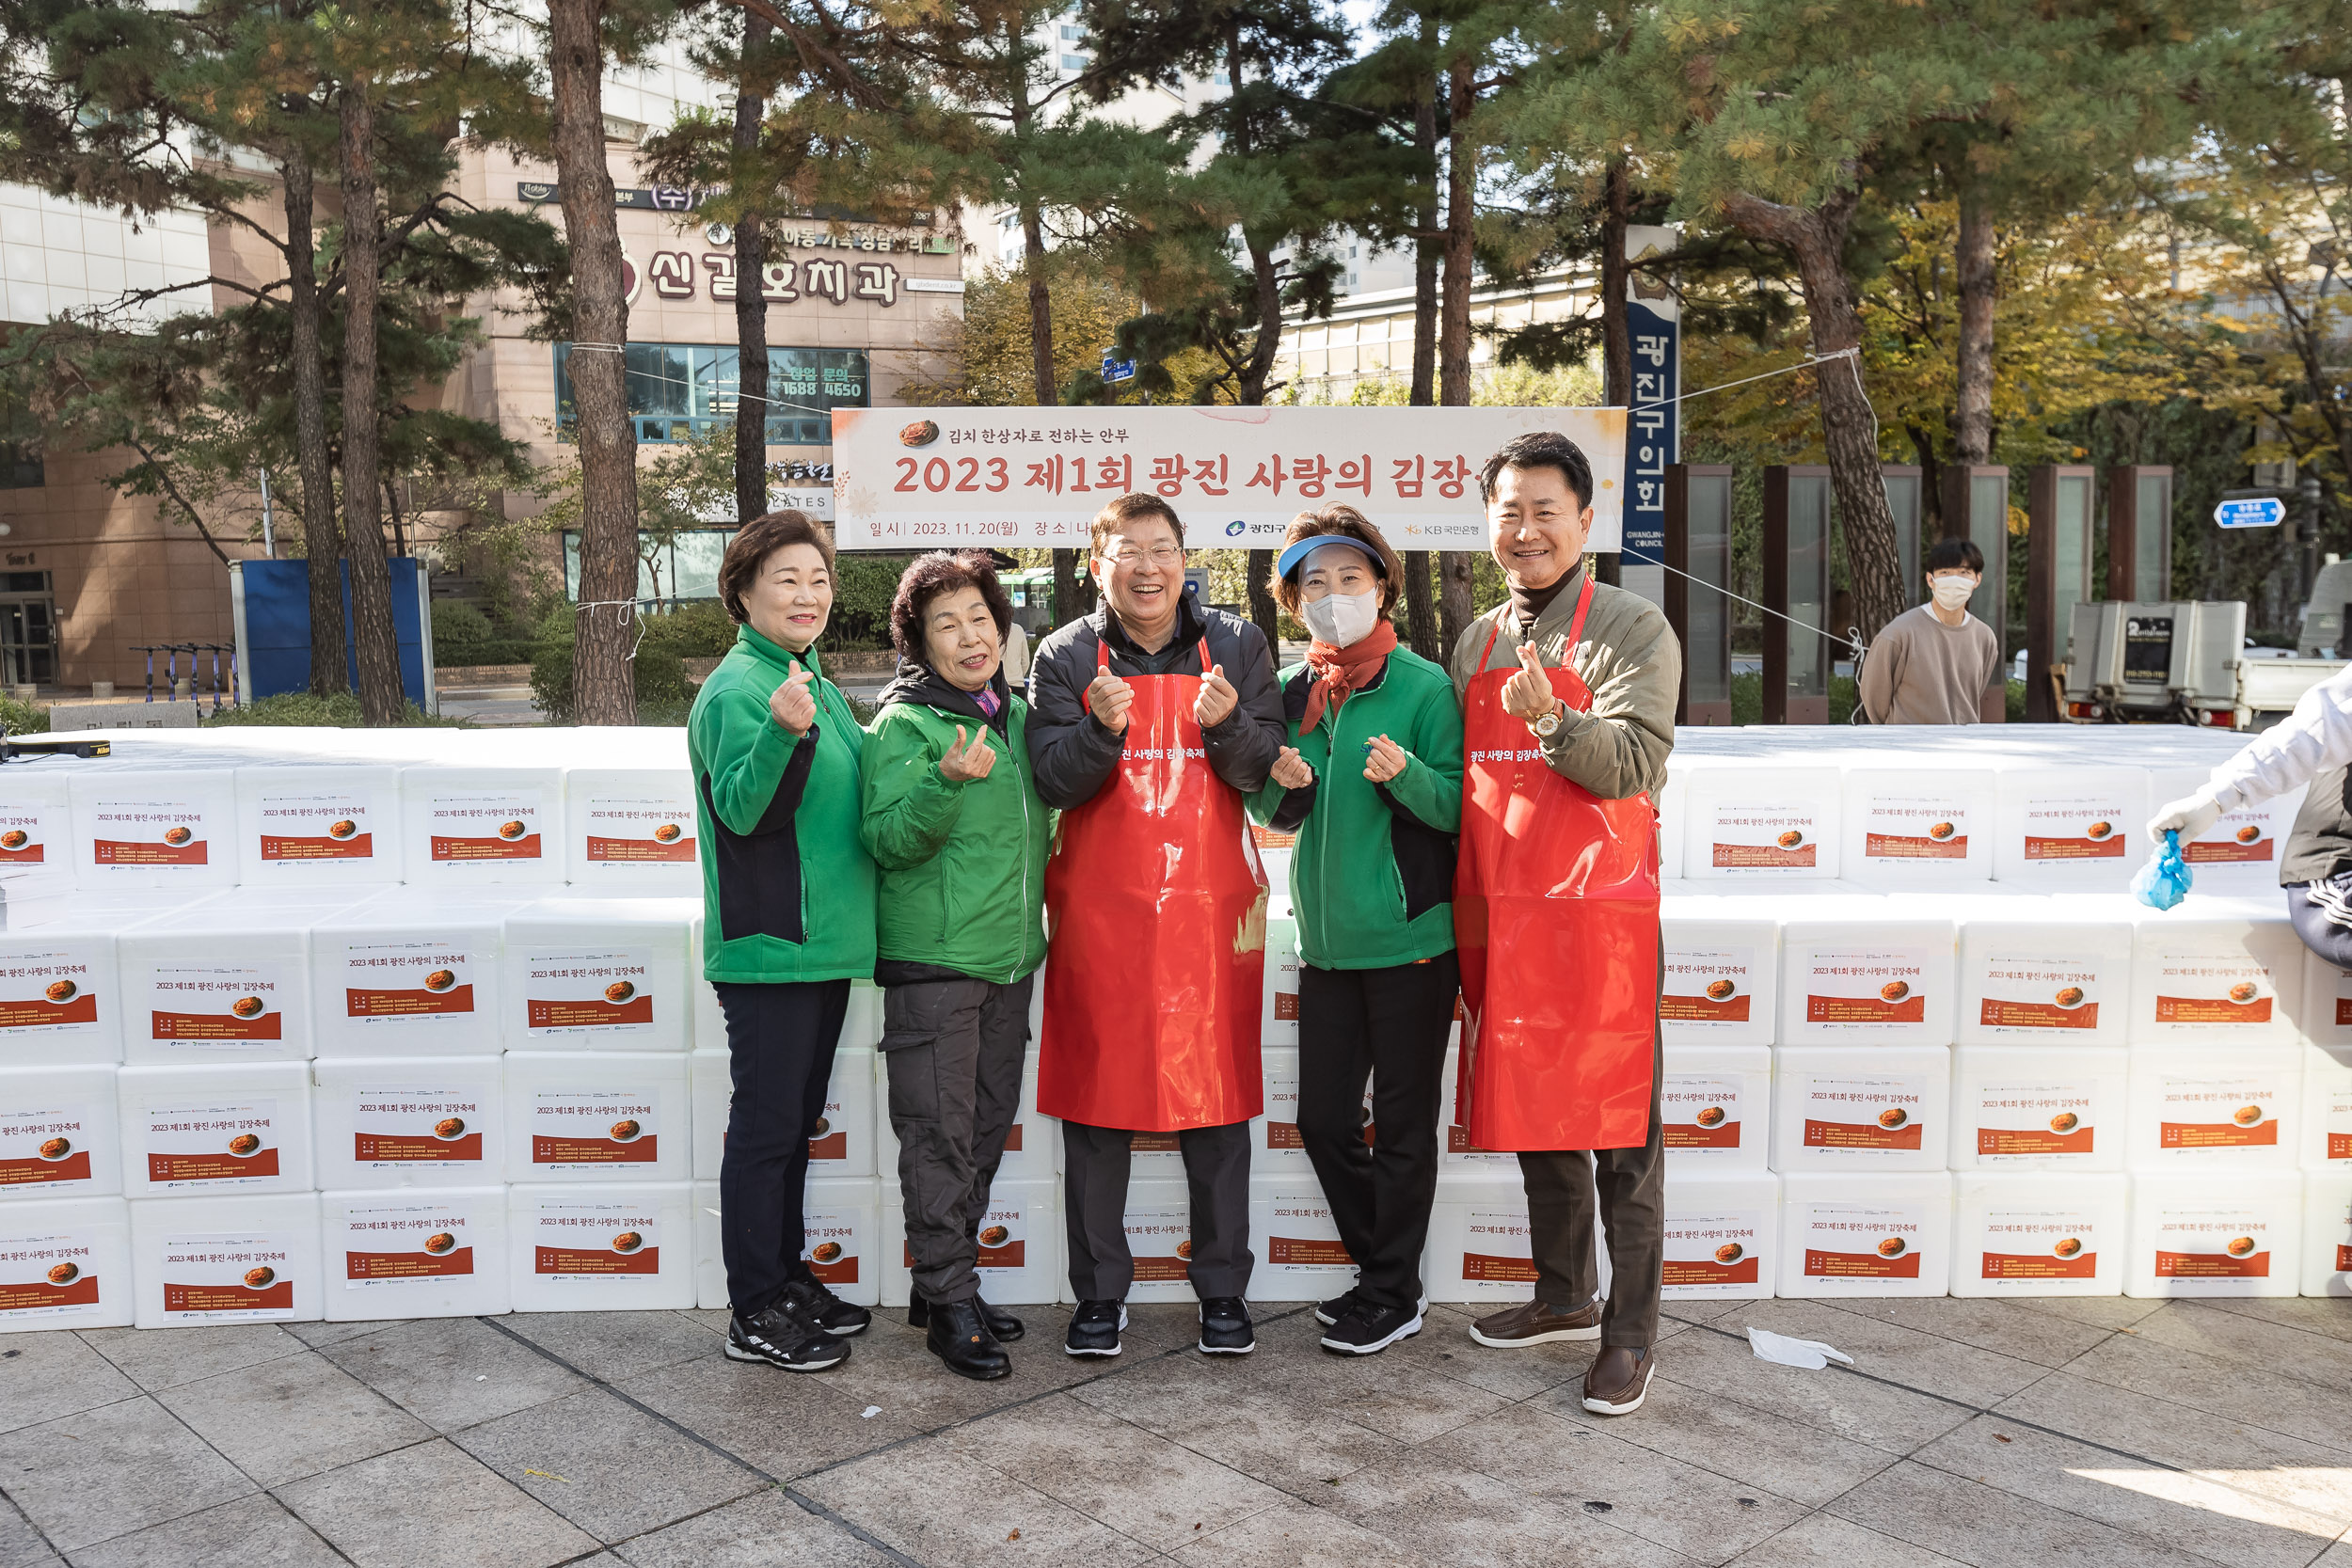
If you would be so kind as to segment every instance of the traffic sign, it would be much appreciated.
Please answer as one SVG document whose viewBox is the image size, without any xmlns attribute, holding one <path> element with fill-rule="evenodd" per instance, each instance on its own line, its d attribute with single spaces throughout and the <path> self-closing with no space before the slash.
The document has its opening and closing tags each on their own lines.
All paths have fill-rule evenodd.
<svg viewBox="0 0 2352 1568">
<path fill-rule="evenodd" d="M 1102 378 L 1107 385 L 1135 379 L 1137 364 L 1132 359 L 1122 361 L 1115 358 L 1110 351 L 1105 351 L 1102 362 Z"/>
<path fill-rule="evenodd" d="M 2213 519 L 2223 529 L 2245 529 L 2280 526 L 2286 512 L 2284 500 L 2273 496 L 2225 498 L 2216 507 Z"/>
</svg>

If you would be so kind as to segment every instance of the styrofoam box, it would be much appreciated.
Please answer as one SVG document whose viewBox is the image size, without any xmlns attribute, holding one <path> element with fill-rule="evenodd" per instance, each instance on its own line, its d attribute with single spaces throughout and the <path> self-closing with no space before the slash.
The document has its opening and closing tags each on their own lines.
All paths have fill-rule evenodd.
<svg viewBox="0 0 2352 1568">
<path fill-rule="evenodd" d="M 564 777 L 567 875 L 573 885 L 610 895 L 665 892 L 699 895 L 702 874 L 696 861 L 697 818 L 691 773 L 685 768 L 573 768 Z"/>
<path fill-rule="evenodd" d="M 1862 766 L 1845 769 L 1839 872 L 1842 879 L 1873 888 L 1923 890 L 1963 888 L 1991 882 L 1994 858 L 1994 779 L 1991 768 Z"/>
<path fill-rule="evenodd" d="M 1717 766 L 1692 769 L 1684 797 L 1683 877 L 1701 881 L 1836 879 L 1840 873 L 1842 780 L 1838 768 L 1826 767 Z"/>
<path fill-rule="evenodd" d="M 299 1193 L 312 1189 L 313 1124 L 307 1062 L 131 1067 L 119 1069 L 117 1078 L 123 1187 L 130 1198 Z"/>
<path fill-rule="evenodd" d="M 129 1325 L 135 1317 L 129 1205 L 118 1196 L 18 1203 L 0 1208 L 0 1333 Z"/>
<path fill-rule="evenodd" d="M 2305 1296 L 2352 1296 L 2352 1172 L 2313 1172 L 2306 1175 L 2300 1291 Z"/>
<path fill-rule="evenodd" d="M 719 1178 L 732 1096 L 731 1055 L 725 1049 L 695 1051 L 689 1056 L 689 1077 L 692 1101 L 692 1180 L 714 1181 Z"/>
<path fill-rule="evenodd" d="M 1136 1177 L 1129 1181 L 1123 1227 L 1136 1272 L 1126 1298 L 1129 1303 L 1172 1303 L 1197 1300 L 1187 1272 L 1191 1243 L 1188 1185 L 1184 1179 Z M 1067 1304 L 1076 1300 L 1066 1271 L 1057 1281 L 1057 1299 Z M 1252 1217 L 1252 1241 L 1263 1269 L 1263 1235 Z M 903 1253 L 893 1253 L 893 1259 L 903 1260 Z"/>
<path fill-rule="evenodd" d="M 2043 891 L 2122 892 L 2150 847 L 2141 828 L 2150 813 L 2147 774 L 2139 768 L 2063 763 L 2014 762 L 1996 768 L 1994 878 Z"/>
<path fill-rule="evenodd" d="M 1293 913 L 1268 914 L 1265 927 L 1264 987 L 1261 1021 L 1262 1046 L 1295 1046 L 1298 1042 L 1299 986 L 1299 959 L 1296 920 Z"/>
<path fill-rule="evenodd" d="M 1458 1069 L 1460 1050 L 1458 1045 L 1448 1049 L 1441 1081 L 1439 1126 L 1440 1141 L 1439 1165 L 1441 1174 L 1479 1171 L 1500 1171 L 1516 1176 L 1519 1168 L 1517 1153 L 1485 1150 L 1471 1144 L 1458 1109 Z"/>
<path fill-rule="evenodd" d="M 1990 911 L 1970 913 L 1959 923 L 1956 1038 L 1961 1045 L 2042 1044 L 2067 1047 L 2121 1045 L 2125 1042 L 2131 993 L 2134 931 L 2128 920 L 2047 920 L 2020 910 L 2005 919 Z"/>
<path fill-rule="evenodd" d="M 2317 1048 L 2335 1051 L 2343 1061 L 2352 1066 L 2352 973 L 2307 953 L 2300 1007 L 2296 1008 L 2296 1022 L 2305 1039 Z"/>
<path fill-rule="evenodd" d="M 309 1060 L 313 1053 L 309 927 L 335 909 L 271 901 L 239 891 L 134 926 L 118 939 L 117 952 L 123 1001 L 124 1057 L 131 1064 L 154 1065 Z M 285 891 L 294 899 L 314 898 L 345 904 L 352 889 L 321 888 Z"/>
<path fill-rule="evenodd" d="M 1665 1299 L 1761 1299 L 1772 1295 L 1777 1274 L 1780 1227 L 1780 1179 L 1769 1171 L 1730 1171 L 1670 1180 L 1664 1189 L 1662 1293 Z"/>
<path fill-rule="evenodd" d="M 872 1050 L 836 1050 L 827 1091 L 827 1101 L 809 1144 L 811 1178 L 863 1177 L 876 1175 L 877 1066 Z"/>
<path fill-rule="evenodd" d="M 1050 1178 L 1057 1174 L 1060 1155 L 1059 1122 L 1038 1112 L 1038 1055 L 1033 1049 L 1025 1058 L 1020 1101 L 996 1173 L 998 1180 Z M 873 1170 L 888 1189 L 896 1191 L 899 1179 L 900 1144 L 889 1117 L 889 1052 L 861 1053 L 873 1060 L 874 1143 Z"/>
<path fill-rule="evenodd" d="M 2124 1167 L 2131 1053 L 2122 1047 L 1963 1046 L 1954 1051 L 1948 1161 L 1954 1170 L 2075 1172 L 2118 1172 Z"/>
<path fill-rule="evenodd" d="M 508 1180 L 559 1183 L 685 1181 L 691 1172 L 691 1115 L 687 1055 L 679 1053 L 508 1053 L 504 1058 Z"/>
<path fill-rule="evenodd" d="M 804 1243 L 801 1256 L 814 1275 L 842 1300 L 871 1307 L 880 1304 L 884 1264 L 880 1181 L 873 1177 L 810 1180 L 803 1199 Z M 720 1305 L 725 1305 L 723 1265 L 722 1259 Z M 983 1221 L 983 1227 L 1006 1222 L 999 1215 Z"/>
<path fill-rule="evenodd" d="M 1935 1296 L 1947 1293 L 1950 1270 L 1951 1178 L 1946 1173 L 1884 1173 L 1873 1171 L 1848 1175 L 1784 1174 L 1777 1295 L 1788 1297 Z"/>
<path fill-rule="evenodd" d="M 1441 1173 L 1430 1215 L 1429 1239 L 1422 1265 L 1424 1291 L 1433 1302 L 1525 1301 L 1531 1297 L 1537 1278 L 1533 1254 L 1527 1197 L 1517 1172 Z M 1351 1288 L 1352 1277 L 1339 1288 Z"/>
<path fill-rule="evenodd" d="M 696 1303 L 691 1183 L 678 1180 L 617 1182 L 592 1186 L 574 1184 L 518 1184 L 508 1188 L 510 1297 L 515 1311 L 564 1311 L 688 1308 Z"/>
<path fill-rule="evenodd" d="M 729 1043 L 723 1008 L 720 1005 L 715 986 L 701 977 L 701 915 L 696 915 L 689 965 L 689 989 L 692 995 L 692 1048 L 699 1050 L 728 1050 Z M 882 1034 L 882 990 L 866 980 L 852 981 L 837 1049 L 878 1049 Z M 1033 1050 L 1042 999 L 1033 994 L 1030 1041 Z"/>
<path fill-rule="evenodd" d="M 501 1049 L 501 924 L 522 900 L 405 890 L 318 920 L 310 932 L 314 1048 L 320 1057 L 495 1054 Z"/>
<path fill-rule="evenodd" d="M 159 1198 L 130 1203 L 135 1325 L 144 1329 L 264 1322 L 315 1322 L 324 1316 L 324 1285 L 319 1196 L 312 1191 L 276 1194 Z"/>
<path fill-rule="evenodd" d="M 62 877 L 70 886 L 75 878 L 70 773 L 51 769 L 73 766 L 70 761 L 51 758 L 47 768 L 39 761 L 10 768 L 7 795 L 0 798 L 0 870 L 36 870 Z"/>
<path fill-rule="evenodd" d="M 1661 876 L 1679 877 L 1683 875 L 1689 767 L 1678 759 L 1670 756 L 1666 781 L 1657 803 L 1660 842 L 1660 862 Z"/>
<path fill-rule="evenodd" d="M 322 1189 L 362 1191 L 400 1188 L 475 1187 L 504 1181 L 507 1166 L 508 1118 L 503 1095 L 503 1062 L 496 1056 L 315 1060 L 311 1066 L 316 1180 Z"/>
<path fill-rule="evenodd" d="M 2042 1172 L 1975 1172 L 1956 1176 L 1951 1293 L 1955 1296 L 2042 1296 L 2116 1295 L 2122 1291 L 2129 1204 L 2129 1179 L 2120 1173 L 2057 1175 Z"/>
<path fill-rule="evenodd" d="M 1663 978 L 1659 1011 L 1665 1045 L 1771 1045 L 1774 1037 L 1779 983 L 1779 912 L 1762 901 L 1675 897 L 1664 902 L 1661 924 L 1663 951 Z"/>
<path fill-rule="evenodd" d="M 2274 798 L 2227 813 L 2201 836 L 2182 845 L 2183 859 L 2191 869 L 2196 891 L 2202 893 L 2237 893 L 2276 897 L 2280 856 L 2306 792 L 2301 785 Z M 2205 768 L 2154 768 L 2149 778 L 2151 814 L 2163 805 L 2197 792 L 2212 776 Z"/>
<path fill-rule="evenodd" d="M 502 1032 L 510 1048 L 532 1050 L 686 1051 L 691 1048 L 691 997 L 686 987 L 690 930 L 701 901 L 669 897 L 549 899 L 515 911 L 506 918 L 503 934 Z"/>
<path fill-rule="evenodd" d="M 2289 1296 L 2297 1293 L 2303 1215 L 2304 1178 L 2289 1170 L 2221 1177 L 2210 1172 L 2170 1174 L 2135 1173 L 2131 1178 L 2131 1214 L 2123 1294 L 2134 1297 Z"/>
<path fill-rule="evenodd" d="M 2331 1052 L 2308 1045 L 2304 1051 L 2305 1069 L 2302 1110 L 2304 1131 L 2299 1138 L 2300 1163 L 2309 1170 L 2352 1172 L 2352 1051 Z"/>
<path fill-rule="evenodd" d="M 1772 1052 L 1767 1046 L 1668 1046 L 1663 1049 L 1663 1071 L 1660 1093 L 1663 1141 L 1669 1171 L 1697 1175 L 1767 1168 L 1772 1122 Z"/>
<path fill-rule="evenodd" d="M 120 886 L 210 891 L 231 886 L 237 879 L 235 774 L 229 768 L 228 768 L 117 769 L 74 774 L 72 782 L 74 880 L 83 887 Z"/>
<path fill-rule="evenodd" d="M 1297 1125 L 1299 1091 L 1299 1053 L 1295 1047 L 1267 1047 L 1262 1050 L 1264 1112 L 1250 1122 L 1250 1169 L 1254 1172 L 1295 1174 L 1312 1171 Z"/>
<path fill-rule="evenodd" d="M 2128 1169 L 2153 1171 L 2193 1167 L 2237 1172 L 2289 1168 L 2297 1164 L 2297 1135 L 2304 1070 L 2299 1047 L 2224 1050 L 2183 1046 L 2132 1050 L 2125 1157 Z"/>
<path fill-rule="evenodd" d="M 2168 911 L 2143 910 L 2135 926 L 2134 974 L 2128 1029 L 2133 1045 L 2195 1044 L 2208 1052 L 2294 1043 L 2298 1034 L 2289 1009 L 2303 992 L 2305 948 L 2278 906 L 2216 901 L 2220 913 L 2167 920 Z"/>
<path fill-rule="evenodd" d="M 26 931 L 0 932 L 0 1049 L 15 1066 L 38 1063 L 119 1063 L 122 1058 L 122 976 L 116 961 L 116 937 L 82 922 L 54 922 Z"/>
<path fill-rule="evenodd" d="M 106 1065 L 0 1069 L 0 1200 L 41 1200 L 120 1195 L 122 1191 L 121 1128 L 116 1087 L 117 1069 Z"/>
<path fill-rule="evenodd" d="M 328 1281 L 325 1289 L 324 1316 L 331 1322 L 502 1314 L 508 1310 L 510 1291 L 507 1197 L 503 1185 L 442 1189 L 331 1190 L 322 1193 L 323 1245 Z"/>
<path fill-rule="evenodd" d="M 1258 1259 L 1246 1294 L 1258 1301 L 1311 1301 L 1335 1296 L 1355 1286 L 1359 1269 L 1343 1244 L 1321 1186 L 1311 1176 L 1253 1176 L 1250 1180 L 1250 1230 Z"/>
<path fill-rule="evenodd" d="M 1056 1180 L 1033 1178 L 1014 1180 L 999 1180 L 993 1186 L 981 1223 L 976 1264 L 983 1297 L 994 1305 L 1044 1304 L 1065 1297 L 1069 1291 L 1063 1264 L 1063 1234 Z M 906 1307 L 912 1294 L 903 1206 L 888 1200 L 898 1196 L 895 1184 L 878 1183 L 882 1190 L 881 1306 Z M 1148 1299 L 1131 1291 L 1129 1300 Z"/>
<path fill-rule="evenodd" d="M 404 875 L 396 768 L 345 763 L 321 766 L 253 764 L 235 769 L 239 880 L 248 886 L 285 882 L 396 882 Z"/>
<path fill-rule="evenodd" d="M 1883 909 L 1855 908 L 1826 918 L 1788 920 L 1783 928 L 1780 1042 L 1785 1045 L 1949 1045 L 1953 1036 L 1955 928 L 1948 920 L 1902 918 L 1904 905 L 1886 899 Z"/>
<path fill-rule="evenodd" d="M 563 772 L 559 768 L 419 766 L 403 768 L 400 777 L 405 879 L 408 883 L 442 888 L 501 884 L 556 884 L 564 879 Z"/>
<path fill-rule="evenodd" d="M 1932 1171 L 1945 1169 L 1949 1137 L 1951 1048 L 1937 1046 L 1779 1047 L 1773 1064 L 1772 1169 L 1781 1172 Z"/>
<path fill-rule="evenodd" d="M 695 1306 L 702 1309 L 728 1308 L 731 1305 L 723 1254 L 723 1213 L 718 1181 L 695 1180 L 691 1185 Z"/>
</svg>

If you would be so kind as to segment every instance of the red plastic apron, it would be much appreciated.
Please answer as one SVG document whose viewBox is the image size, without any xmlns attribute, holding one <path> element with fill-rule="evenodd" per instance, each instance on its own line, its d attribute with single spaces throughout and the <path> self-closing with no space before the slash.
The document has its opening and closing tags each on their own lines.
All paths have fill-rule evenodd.
<svg viewBox="0 0 2352 1568">
<path fill-rule="evenodd" d="M 1040 1066 L 1039 1109 L 1046 1115 L 1105 1128 L 1163 1132 L 1240 1123 L 1262 1114 L 1261 1014 L 1264 957 L 1265 884 L 1247 832 L 1242 796 L 1214 773 L 1192 708 L 1200 686 L 1197 676 L 1128 677 L 1134 693 L 1118 775 L 1087 804 L 1062 814 L 1044 880 L 1050 941 Z M 1099 648 L 1098 672 L 1110 668 L 1107 645 Z M 1203 672 L 1212 667 L 1205 639 L 1199 650 Z"/>
<path fill-rule="evenodd" d="M 1529 728 L 1502 706 L 1502 689 L 1518 667 L 1485 671 L 1500 626 L 1488 637 L 1467 697 L 1462 843 L 1454 902 L 1466 1015 L 1456 1089 L 1471 1144 L 1495 1151 L 1639 1148 L 1647 1138 L 1658 995 L 1660 891 L 1655 812 L 1646 795 L 1602 800 L 1548 767 Z M 1548 671 L 1554 692 L 1574 711 L 1588 711 L 1592 694 L 1570 667 L 1594 590 L 1588 578 L 1578 601 L 1561 668 Z"/>
</svg>

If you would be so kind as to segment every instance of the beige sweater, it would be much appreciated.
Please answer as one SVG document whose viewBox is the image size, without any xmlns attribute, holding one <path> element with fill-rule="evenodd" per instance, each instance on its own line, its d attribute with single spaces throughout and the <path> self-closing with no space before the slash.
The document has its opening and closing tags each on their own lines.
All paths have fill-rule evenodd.
<svg viewBox="0 0 2352 1568">
<path fill-rule="evenodd" d="M 1927 605 L 1920 605 L 1891 620 L 1868 646 L 1859 683 L 1859 701 L 1871 721 L 1880 724 L 1966 724 L 1979 722 L 1982 694 L 1993 685 L 2000 661 L 2000 647 L 1990 626 L 1971 615 L 1960 627 L 1946 626 Z"/>
</svg>

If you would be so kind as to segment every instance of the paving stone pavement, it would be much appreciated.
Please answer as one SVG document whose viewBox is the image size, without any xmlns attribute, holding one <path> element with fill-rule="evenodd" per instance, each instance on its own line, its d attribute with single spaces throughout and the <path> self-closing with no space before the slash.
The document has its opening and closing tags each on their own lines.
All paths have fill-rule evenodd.
<svg viewBox="0 0 2352 1568">
<path fill-rule="evenodd" d="M 1422 1336 L 1362 1362 L 1324 1354 L 1305 1307 L 1261 1307 L 1259 1353 L 1244 1360 L 1198 1355 L 1190 1307 L 1135 1307 L 1124 1355 L 1109 1363 L 1063 1356 L 1064 1309 L 1029 1308 L 1012 1378 L 981 1386 L 946 1375 L 895 1314 L 882 1314 L 842 1369 L 805 1378 L 722 1359 L 723 1312 L 537 1315 L 406 1323 L 24 1334 L 0 1338 L 0 1568 L 960 1568 L 962 1564 L 1464 1565 L 2004 1568 L 2065 1560 L 2071 1568 L 2352 1568 L 2352 1301 L 2153 1302 L 2106 1300 L 1682 1303 L 1671 1307 L 1648 1405 L 1629 1418 L 1594 1418 L 1580 1406 L 1587 1347 L 1485 1351 L 1466 1338 L 1469 1311 L 1435 1307 Z M 1746 1325 L 1828 1340 L 1856 1356 L 1852 1370 L 1792 1370 L 1752 1358 Z"/>
</svg>

